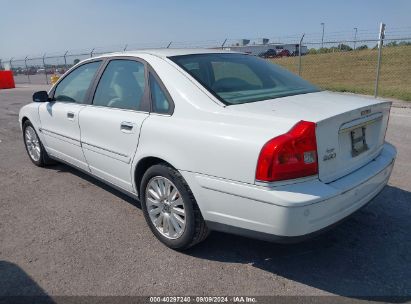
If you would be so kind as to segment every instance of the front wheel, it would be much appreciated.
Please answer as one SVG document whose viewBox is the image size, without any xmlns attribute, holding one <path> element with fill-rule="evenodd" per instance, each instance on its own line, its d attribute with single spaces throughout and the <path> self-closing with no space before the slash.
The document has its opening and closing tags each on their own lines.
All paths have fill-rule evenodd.
<svg viewBox="0 0 411 304">
<path fill-rule="evenodd" d="M 31 161 L 37 166 L 42 167 L 48 164 L 54 163 L 48 156 L 46 151 L 39 138 L 31 122 L 27 120 L 23 125 L 23 136 L 25 147 Z"/>
<path fill-rule="evenodd" d="M 194 197 L 186 182 L 178 171 L 165 164 L 159 164 L 151 167 L 146 171 L 143 177 L 140 189 L 140 198 L 143 211 L 146 220 L 151 230 L 160 241 L 172 249 L 184 250 L 200 242 L 206 238 L 208 234 L 208 230 Z"/>
</svg>

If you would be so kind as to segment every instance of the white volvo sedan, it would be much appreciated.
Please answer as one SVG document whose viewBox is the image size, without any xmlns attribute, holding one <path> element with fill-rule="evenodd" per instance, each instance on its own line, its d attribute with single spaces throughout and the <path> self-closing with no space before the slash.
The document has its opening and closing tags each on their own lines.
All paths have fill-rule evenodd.
<svg viewBox="0 0 411 304">
<path fill-rule="evenodd" d="M 140 200 L 143 212 L 149 226 L 157 238 L 171 248 L 185 249 L 205 239 L 209 231 L 217 230 L 270 240 L 294 241 L 311 236 L 342 220 L 366 204 L 383 189 L 389 179 L 396 155 L 395 147 L 385 142 L 391 104 L 385 101 L 322 91 L 299 77 L 265 60 L 245 54 L 213 50 L 182 50 L 165 49 L 111 54 L 86 60 L 73 67 L 48 91 L 35 92 L 32 102 L 21 109 L 19 119 L 28 155 L 35 165 L 44 166 L 56 160 L 73 166 Z"/>
</svg>

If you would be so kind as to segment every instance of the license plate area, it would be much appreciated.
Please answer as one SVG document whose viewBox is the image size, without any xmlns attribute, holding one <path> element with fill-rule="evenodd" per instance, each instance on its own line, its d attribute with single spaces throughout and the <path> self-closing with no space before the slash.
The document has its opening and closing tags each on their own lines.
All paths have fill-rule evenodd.
<svg viewBox="0 0 411 304">
<path fill-rule="evenodd" d="M 365 151 L 369 149 L 369 148 L 366 141 L 366 126 L 363 126 L 358 128 L 354 129 L 350 132 L 351 138 L 351 146 L 352 150 L 351 153 L 352 157 L 355 157 L 359 155 Z"/>
</svg>

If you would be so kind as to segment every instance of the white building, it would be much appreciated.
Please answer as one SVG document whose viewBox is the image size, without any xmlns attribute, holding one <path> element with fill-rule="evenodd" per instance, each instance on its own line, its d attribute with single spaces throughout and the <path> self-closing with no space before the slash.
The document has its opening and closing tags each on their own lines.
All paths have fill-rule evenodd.
<svg viewBox="0 0 411 304">
<path fill-rule="evenodd" d="M 272 43 L 268 43 L 269 39 L 263 38 L 256 43 L 250 44 L 250 40 L 245 39 L 241 39 L 239 42 L 234 45 L 226 47 L 223 49 L 228 50 L 248 53 L 256 56 L 270 49 L 274 49 L 278 53 L 284 50 L 288 50 L 291 55 L 298 55 L 299 49 L 299 44 L 294 44 Z M 308 53 L 308 47 L 303 45 L 301 47 L 301 54 L 304 55 Z"/>
</svg>

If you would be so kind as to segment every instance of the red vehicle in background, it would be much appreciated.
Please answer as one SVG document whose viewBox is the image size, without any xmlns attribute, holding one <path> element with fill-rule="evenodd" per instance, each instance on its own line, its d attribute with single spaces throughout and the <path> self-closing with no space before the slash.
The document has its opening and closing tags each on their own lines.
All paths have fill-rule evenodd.
<svg viewBox="0 0 411 304">
<path fill-rule="evenodd" d="M 278 51 L 276 57 L 276 58 L 287 57 L 291 56 L 291 55 L 290 51 L 286 49 L 281 49 L 283 50 Z"/>
<path fill-rule="evenodd" d="M 287 57 L 291 56 L 291 54 L 289 50 L 285 49 L 277 49 L 279 50 L 272 49 L 268 49 L 268 50 L 264 52 L 259 54 L 258 56 L 264 58 L 276 58 Z"/>
</svg>

